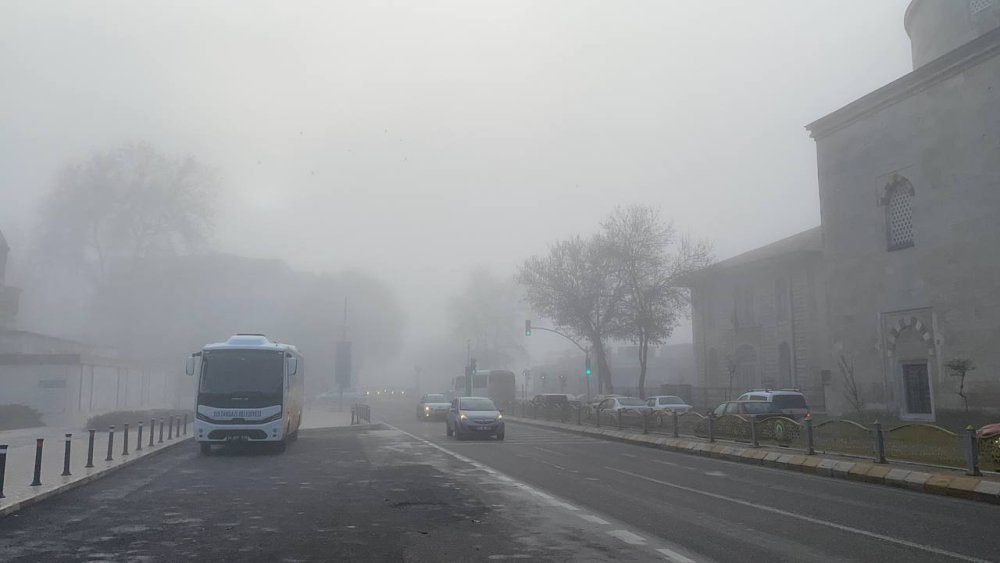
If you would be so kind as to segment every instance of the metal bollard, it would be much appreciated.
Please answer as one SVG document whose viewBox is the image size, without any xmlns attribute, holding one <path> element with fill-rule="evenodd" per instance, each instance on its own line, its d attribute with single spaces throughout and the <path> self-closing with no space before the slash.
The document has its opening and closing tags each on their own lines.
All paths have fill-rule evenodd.
<svg viewBox="0 0 1000 563">
<path fill-rule="evenodd" d="M 33 481 L 32 480 L 31 486 L 39 486 L 42 484 L 40 479 L 41 473 L 42 455 L 44 439 L 38 438 L 36 441 L 36 450 Z"/>
<path fill-rule="evenodd" d="M 159 436 L 158 443 L 163 443 L 163 433 L 164 419 L 161 417 L 159 420 Z"/>
<path fill-rule="evenodd" d="M 714 420 L 715 418 L 713 414 L 710 414 L 708 418 L 708 426 L 709 442 L 715 442 L 714 431 Z"/>
<path fill-rule="evenodd" d="M 6 463 L 7 451 L 8 445 L 4 444 L 0 444 L 0 498 L 4 498 L 5 496 L 3 491 L 6 467 Z"/>
<path fill-rule="evenodd" d="M 622 429 L 622 414 L 624 414 L 620 411 L 616 413 L 615 420 L 617 427 L 618 431 Z"/>
<path fill-rule="evenodd" d="M 877 419 L 874 423 L 875 441 L 875 447 L 877 455 L 876 463 L 883 464 L 887 463 L 885 455 L 885 445 L 884 436 L 881 423 Z"/>
<path fill-rule="evenodd" d="M 188 432 L 188 415 L 185 413 L 183 417 L 183 422 L 184 424 L 183 429 L 183 435 L 187 436 Z"/>
<path fill-rule="evenodd" d="M 107 448 L 107 453 L 105 461 L 113 461 L 113 447 L 114 429 L 113 425 L 109 427 L 108 445 Z"/>
<path fill-rule="evenodd" d="M 138 452 L 142 450 L 143 442 L 143 422 L 139 421 L 137 424 L 137 439 L 135 451 Z"/>
<path fill-rule="evenodd" d="M 673 428 L 673 437 L 679 437 L 679 423 L 678 414 L 676 410 L 671 411 L 672 416 Z"/>
<path fill-rule="evenodd" d="M 814 436 L 813 421 L 811 416 L 807 416 L 806 420 L 807 442 L 807 455 L 815 455 L 814 440 Z"/>
<path fill-rule="evenodd" d="M 642 433 L 644 434 L 648 434 L 648 420 L 647 413 L 644 411 L 641 412 L 642 420 Z"/>
<path fill-rule="evenodd" d="M 577 407 L 577 425 L 581 425 L 582 423 L 582 412 L 583 408 L 581 404 L 580 406 Z"/>
<path fill-rule="evenodd" d="M 174 420 L 174 416 L 172 414 L 169 418 L 168 437 L 167 439 L 170 440 L 173 438 Z"/>
<path fill-rule="evenodd" d="M 566 412 L 567 406 L 561 406 L 560 410 L 561 418 L 561 422 L 565 423 L 566 421 Z"/>
<path fill-rule="evenodd" d="M 71 476 L 70 469 L 71 443 L 72 434 L 68 433 L 64 435 L 65 437 L 64 460 L 62 476 Z"/>
<path fill-rule="evenodd" d="M 129 456 L 129 450 L 128 446 L 129 442 L 129 427 L 128 423 L 124 423 L 123 428 L 123 447 L 122 456 Z"/>
<path fill-rule="evenodd" d="M 601 425 L 601 416 L 602 412 L 600 409 L 596 409 L 595 413 L 596 415 L 596 426 L 599 428 Z"/>
<path fill-rule="evenodd" d="M 95 429 L 89 429 L 88 447 L 87 462 L 84 468 L 90 468 L 94 467 L 93 462 L 94 447 L 95 437 Z"/>
<path fill-rule="evenodd" d="M 979 466 L 979 460 L 978 443 L 975 428 L 971 425 L 966 426 L 966 447 L 967 469 L 966 474 L 970 476 L 982 476 Z"/>
<path fill-rule="evenodd" d="M 149 428 L 149 436 L 148 447 L 153 447 L 154 443 L 155 419 L 156 418 L 151 418 Z"/>
<path fill-rule="evenodd" d="M 752 447 L 756 448 L 760 447 L 758 436 L 757 419 L 757 415 L 751 413 L 750 418 L 751 433 Z"/>
</svg>

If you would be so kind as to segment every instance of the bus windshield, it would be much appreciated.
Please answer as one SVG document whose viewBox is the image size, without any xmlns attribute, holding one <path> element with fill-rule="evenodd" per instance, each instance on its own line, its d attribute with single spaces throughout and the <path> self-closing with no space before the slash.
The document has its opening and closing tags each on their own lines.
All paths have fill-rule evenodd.
<svg viewBox="0 0 1000 563">
<path fill-rule="evenodd" d="M 203 393 L 245 393 L 282 394 L 283 384 L 284 354 L 269 350 L 223 350 L 204 353 L 199 391 Z"/>
</svg>

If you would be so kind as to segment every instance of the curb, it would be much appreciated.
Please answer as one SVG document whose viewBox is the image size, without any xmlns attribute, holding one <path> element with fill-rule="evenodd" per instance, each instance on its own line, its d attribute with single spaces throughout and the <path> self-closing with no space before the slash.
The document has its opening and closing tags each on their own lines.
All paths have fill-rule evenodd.
<svg viewBox="0 0 1000 563">
<path fill-rule="evenodd" d="M 628 443 L 683 453 L 818 475 L 887 486 L 993 504 L 1000 504 L 1000 482 L 971 476 L 913 471 L 870 462 L 852 462 L 806 455 L 795 452 L 784 454 L 751 447 L 716 444 L 696 440 L 651 434 L 638 434 L 610 428 L 582 426 L 559 422 L 542 421 L 517 417 L 504 417 L 507 421 L 575 433 L 603 439 Z"/>
<path fill-rule="evenodd" d="M 157 455 L 189 440 L 193 440 L 193 436 L 189 436 L 165 445 L 139 457 L 130 458 L 115 465 L 90 474 L 69 483 L 64 484 L 29 498 L 7 505 L 0 507 L 0 519 L 27 507 L 97 480 L 115 472 L 120 469 Z"/>
</svg>

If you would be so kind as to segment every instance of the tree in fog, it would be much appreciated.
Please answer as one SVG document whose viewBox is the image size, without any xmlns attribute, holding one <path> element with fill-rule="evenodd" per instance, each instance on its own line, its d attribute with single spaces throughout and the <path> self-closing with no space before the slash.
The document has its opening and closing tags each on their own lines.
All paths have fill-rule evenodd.
<svg viewBox="0 0 1000 563">
<path fill-rule="evenodd" d="M 678 236 L 671 223 L 664 223 L 655 207 L 636 205 L 615 210 L 603 223 L 603 236 L 610 253 L 619 282 L 624 288 L 622 318 L 615 336 L 637 344 L 640 368 L 639 385 L 640 398 L 644 398 L 649 346 L 662 344 L 671 334 L 687 311 L 689 296 L 688 289 L 679 285 L 683 277 L 708 265 L 712 259 L 710 245 L 703 241 L 694 241 L 688 237 Z"/>
<path fill-rule="evenodd" d="M 518 286 L 511 281 L 499 277 L 485 269 L 477 269 L 471 273 L 464 290 L 451 301 L 450 310 L 452 333 L 457 339 L 470 341 L 472 354 L 478 361 L 478 365 L 485 369 L 512 368 L 515 361 L 523 359 L 525 355 L 519 323 L 523 321 L 519 306 L 521 299 Z"/>
<path fill-rule="evenodd" d="M 120 264 L 157 255 L 172 255 L 201 245 L 209 234 L 213 216 L 212 201 L 218 185 L 218 174 L 192 157 L 168 157 L 146 143 L 129 143 L 109 151 L 96 153 L 87 160 L 64 166 L 42 205 L 39 229 L 40 254 L 47 262 L 70 268 L 86 274 L 97 284 L 105 280 L 110 269 Z"/>
<path fill-rule="evenodd" d="M 597 362 L 599 388 L 602 392 L 613 393 L 612 376 L 605 349 L 605 343 L 615 335 L 621 333 L 627 288 L 618 274 L 616 261 L 604 236 L 596 235 L 586 239 L 576 237 L 556 243 L 547 256 L 536 256 L 529 259 L 521 266 L 517 279 L 525 287 L 527 300 L 537 312 L 554 322 L 558 328 L 589 342 Z"/>
</svg>

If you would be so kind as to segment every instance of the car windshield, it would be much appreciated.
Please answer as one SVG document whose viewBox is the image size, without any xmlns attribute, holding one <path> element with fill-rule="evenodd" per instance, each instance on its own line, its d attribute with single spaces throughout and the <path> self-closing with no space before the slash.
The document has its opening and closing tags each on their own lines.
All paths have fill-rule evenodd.
<svg viewBox="0 0 1000 563">
<path fill-rule="evenodd" d="M 772 397 L 772 402 L 777 409 L 804 409 L 808 408 L 804 397 L 804 395 L 791 394 L 787 395 L 776 395 Z"/>
<path fill-rule="evenodd" d="M 623 406 L 646 406 L 647 403 L 639 399 L 633 398 L 622 398 L 618 400 L 619 404 Z"/>
<path fill-rule="evenodd" d="M 491 411 L 496 410 L 494 403 L 489 398 L 464 398 L 460 400 L 460 410 L 479 411 Z"/>
<path fill-rule="evenodd" d="M 426 395 L 424 402 L 429 403 L 445 403 L 449 402 L 444 395 L 437 394 L 433 395 Z"/>
<path fill-rule="evenodd" d="M 270 350 L 225 350 L 221 351 L 204 352 L 199 390 L 203 393 L 258 393 L 273 394 L 282 392 L 284 355 Z"/>
</svg>

